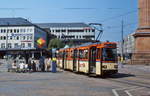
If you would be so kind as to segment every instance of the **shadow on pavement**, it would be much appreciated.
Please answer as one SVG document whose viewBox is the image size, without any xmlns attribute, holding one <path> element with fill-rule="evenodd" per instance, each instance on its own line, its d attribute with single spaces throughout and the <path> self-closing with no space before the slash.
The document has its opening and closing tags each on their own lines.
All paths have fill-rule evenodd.
<svg viewBox="0 0 150 96">
<path fill-rule="evenodd" d="M 92 75 L 88 76 L 94 78 L 108 79 L 115 79 L 122 78 L 131 77 L 135 77 L 135 75 L 122 73 L 115 73 L 117 74 L 109 75 L 100 76 Z"/>
<path fill-rule="evenodd" d="M 45 72 L 40 71 L 36 71 L 36 72 L 30 72 L 33 73 L 39 73 L 37 72 L 41 73 L 54 73 L 51 71 L 43 71 Z M 56 73 L 63 73 L 63 71 L 55 71 L 57 72 L 53 72 Z"/>
<path fill-rule="evenodd" d="M 131 77 L 135 77 L 135 75 L 131 74 L 119 73 L 115 74 L 114 74 L 107 77 L 105 78 L 112 78 L 114 79 L 117 78 L 115 79 L 120 78 Z"/>
</svg>

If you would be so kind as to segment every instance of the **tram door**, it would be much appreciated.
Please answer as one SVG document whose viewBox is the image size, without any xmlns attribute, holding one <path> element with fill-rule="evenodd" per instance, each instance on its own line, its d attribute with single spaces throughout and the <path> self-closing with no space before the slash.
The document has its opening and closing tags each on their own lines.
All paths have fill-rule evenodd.
<svg viewBox="0 0 150 96">
<path fill-rule="evenodd" d="M 91 47 L 89 51 L 89 72 L 90 74 L 95 73 L 96 73 L 96 47 Z"/>
<path fill-rule="evenodd" d="M 73 52 L 73 71 L 78 71 L 76 70 L 77 66 L 77 51 L 76 48 Z"/>
</svg>

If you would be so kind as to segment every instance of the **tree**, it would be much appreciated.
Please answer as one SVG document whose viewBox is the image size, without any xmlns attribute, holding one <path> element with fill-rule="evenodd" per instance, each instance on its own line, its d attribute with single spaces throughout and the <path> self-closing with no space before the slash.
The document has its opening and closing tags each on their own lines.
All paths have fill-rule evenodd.
<svg viewBox="0 0 150 96">
<path fill-rule="evenodd" d="M 64 46 L 63 42 L 60 40 L 56 38 L 52 39 L 51 39 L 48 45 L 48 49 L 57 48 L 63 48 Z"/>
<path fill-rule="evenodd" d="M 74 45 L 74 44 L 73 40 L 70 40 L 68 44 L 70 47 Z"/>
</svg>

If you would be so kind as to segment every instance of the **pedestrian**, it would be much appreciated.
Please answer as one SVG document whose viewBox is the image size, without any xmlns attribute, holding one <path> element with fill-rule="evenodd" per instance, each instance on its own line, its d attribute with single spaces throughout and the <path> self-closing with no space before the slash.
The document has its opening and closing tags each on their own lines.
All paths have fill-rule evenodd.
<svg viewBox="0 0 150 96">
<path fill-rule="evenodd" d="M 44 62 L 45 60 L 44 56 L 41 56 L 40 61 L 39 60 L 40 65 L 39 65 L 42 72 L 46 71 L 45 70 L 45 66 Z"/>
<path fill-rule="evenodd" d="M 34 60 L 32 62 L 32 68 L 33 72 L 36 72 L 36 64 Z"/>
<path fill-rule="evenodd" d="M 19 64 L 19 72 L 24 72 L 25 70 L 25 65 L 24 61 L 21 61 Z"/>
<path fill-rule="evenodd" d="M 14 62 L 12 64 L 12 71 L 15 72 L 17 68 L 16 60 L 14 60 Z"/>
<path fill-rule="evenodd" d="M 28 65 L 29 72 L 33 71 L 32 70 L 31 58 L 29 58 Z"/>
<path fill-rule="evenodd" d="M 55 73 L 57 70 L 56 66 L 57 68 L 56 61 L 56 57 L 53 57 L 52 59 L 51 68 L 51 72 Z"/>
<path fill-rule="evenodd" d="M 51 62 L 51 58 L 47 58 L 46 62 L 46 66 L 44 67 L 46 67 L 46 71 L 50 71 Z"/>
</svg>

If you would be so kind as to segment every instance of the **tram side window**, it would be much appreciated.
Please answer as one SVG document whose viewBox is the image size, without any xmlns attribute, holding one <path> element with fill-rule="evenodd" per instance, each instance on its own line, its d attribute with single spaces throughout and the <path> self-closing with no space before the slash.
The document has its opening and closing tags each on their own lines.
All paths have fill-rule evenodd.
<svg viewBox="0 0 150 96">
<path fill-rule="evenodd" d="M 72 52 L 70 50 L 68 53 L 68 57 L 71 58 L 72 56 Z"/>
<path fill-rule="evenodd" d="M 66 52 L 64 52 L 66 59 L 68 57 L 68 53 Z"/>
<path fill-rule="evenodd" d="M 72 50 L 71 52 L 71 58 L 75 57 L 74 56 L 74 54 Z"/>
<path fill-rule="evenodd" d="M 88 50 L 84 50 L 84 55 L 83 53 L 84 57 L 83 55 L 84 59 L 88 59 Z"/>
<path fill-rule="evenodd" d="M 82 59 L 87 59 L 88 57 L 88 50 L 80 50 L 79 53 L 79 58 Z"/>
<path fill-rule="evenodd" d="M 68 59 L 69 55 L 69 52 L 66 52 L 66 56 Z"/>
<path fill-rule="evenodd" d="M 79 58 L 82 59 L 83 57 L 83 50 L 79 50 Z"/>
<path fill-rule="evenodd" d="M 98 48 L 96 53 L 97 53 L 96 55 L 96 59 L 101 59 L 101 50 L 102 49 Z"/>
</svg>

